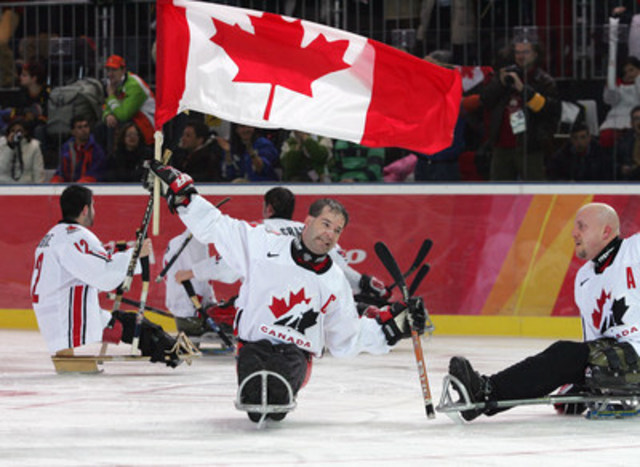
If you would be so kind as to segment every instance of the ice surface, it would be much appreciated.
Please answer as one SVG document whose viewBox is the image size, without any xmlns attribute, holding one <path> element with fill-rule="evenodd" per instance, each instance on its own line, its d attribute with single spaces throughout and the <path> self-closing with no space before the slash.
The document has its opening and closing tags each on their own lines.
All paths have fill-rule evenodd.
<svg viewBox="0 0 640 467">
<path fill-rule="evenodd" d="M 601 421 L 589 421 L 582 417 L 558 417 L 550 406 L 522 406 L 490 418 L 482 417 L 469 424 L 456 424 L 440 412 L 434 421 L 426 419 L 411 342 L 404 342 L 388 356 L 362 355 L 348 361 L 327 357 L 315 361 L 310 382 L 299 394 L 297 409 L 281 422 L 270 422 L 261 430 L 233 405 L 236 387 L 233 356 L 207 356 L 176 369 L 145 362 L 106 362 L 103 373 L 96 375 L 57 375 L 38 332 L 0 330 L 0 337 L 4 350 L 0 371 L 0 465 L 146 465 L 150 466 L 267 465 L 384 465 L 481 466 L 498 465 L 546 467 L 556 465 L 637 465 L 640 445 L 640 419 Z M 489 374 L 544 348 L 552 341 L 540 339 L 445 337 L 437 336 L 423 342 L 433 397 L 437 403 L 450 356 L 458 354 L 467 356 L 478 370 Z M 110 352 L 126 352 L 128 347 L 121 344 Z"/>
</svg>

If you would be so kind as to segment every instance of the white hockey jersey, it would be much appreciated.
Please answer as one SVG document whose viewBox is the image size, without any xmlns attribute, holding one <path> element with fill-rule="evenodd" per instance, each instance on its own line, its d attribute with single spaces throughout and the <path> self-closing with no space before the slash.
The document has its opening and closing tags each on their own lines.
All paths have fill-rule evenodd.
<svg viewBox="0 0 640 467">
<path fill-rule="evenodd" d="M 226 216 L 203 198 L 195 195 L 187 207 L 177 209 L 181 219 L 198 240 L 204 243 L 214 243 L 228 265 L 244 278 L 236 304 L 237 309 L 236 324 L 239 339 L 247 341 L 266 339 L 275 343 L 283 342 L 291 343 L 319 357 L 325 347 L 336 357 L 352 356 L 364 351 L 377 354 L 386 353 L 390 348 L 379 325 L 374 319 L 358 317 L 350 286 L 342 271 L 334 264 L 321 274 L 297 265 L 292 256 L 292 244 L 294 240 L 291 236 L 277 235 L 267 229 L 251 227 L 248 223 Z"/>
<path fill-rule="evenodd" d="M 99 240 L 90 230 L 78 224 L 60 223 L 49 230 L 40 242 L 35 251 L 35 259 L 31 282 L 31 293 L 33 306 L 37 319 L 39 328 L 51 353 L 64 349 L 101 341 L 103 329 L 110 320 L 110 313 L 100 308 L 98 297 L 98 290 L 113 290 L 124 280 L 132 252 L 108 253 Z"/>
<path fill-rule="evenodd" d="M 576 275 L 574 286 L 574 293 L 575 301 L 580 310 L 585 341 L 606 337 L 614 338 L 622 342 L 628 342 L 632 344 L 639 355 L 640 353 L 640 233 L 623 240 L 613 261 L 598 274 L 594 261 L 589 261 L 581 267 Z"/>
<path fill-rule="evenodd" d="M 193 237 L 168 270 L 164 278 L 166 288 L 165 293 L 165 306 L 177 317 L 194 317 L 196 311 L 183 285 L 176 282 L 175 275 L 176 271 L 190 269 L 192 264 L 209 259 L 208 246 L 201 243 Z M 191 282 L 202 304 L 210 304 L 216 301 L 213 289 L 208 280 L 199 280 L 194 277 Z M 190 232 L 187 230 L 169 241 L 164 256 L 163 267 L 169 262 L 184 243 Z"/>
</svg>

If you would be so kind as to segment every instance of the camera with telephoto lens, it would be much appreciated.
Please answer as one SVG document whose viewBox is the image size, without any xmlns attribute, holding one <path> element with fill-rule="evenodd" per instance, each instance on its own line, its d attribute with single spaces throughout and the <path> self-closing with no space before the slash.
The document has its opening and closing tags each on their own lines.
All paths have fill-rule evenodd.
<svg viewBox="0 0 640 467">
<path fill-rule="evenodd" d="M 508 72 L 512 72 L 516 73 L 522 80 L 522 72 L 520 68 L 516 65 L 511 65 L 509 66 L 504 68 L 504 71 L 508 73 Z M 513 86 L 515 83 L 515 81 L 513 77 L 509 75 L 505 75 L 504 80 L 505 85 L 509 86 Z"/>
</svg>

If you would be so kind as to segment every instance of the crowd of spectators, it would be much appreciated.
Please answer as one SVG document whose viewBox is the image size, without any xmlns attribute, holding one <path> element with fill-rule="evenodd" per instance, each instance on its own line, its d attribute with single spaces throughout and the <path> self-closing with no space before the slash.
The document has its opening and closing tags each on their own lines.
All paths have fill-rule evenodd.
<svg viewBox="0 0 640 467">
<path fill-rule="evenodd" d="M 200 182 L 356 182 L 555 181 L 604 181 L 640 179 L 640 58 L 630 54 L 616 63 L 616 47 L 610 46 L 609 73 L 599 103 L 602 116 L 595 129 L 588 125 L 586 109 L 577 104 L 578 111 L 567 120 L 563 98 L 553 77 L 545 71 L 536 32 L 525 28 L 525 34 L 515 35 L 511 43 L 497 54 L 492 66 L 456 67 L 450 51 L 434 51 L 424 59 L 442 66 L 456 69 L 462 74 L 464 94 L 451 146 L 436 154 L 421 154 L 400 148 L 369 148 L 353 143 L 291 130 L 267 130 L 230 122 L 222 122 L 214 116 L 189 111 L 169 124 L 175 136 L 164 144 L 173 152 L 171 163 Z M 15 75 L 20 86 L 20 97 L 10 105 L 0 104 L 0 183 L 83 182 L 137 182 L 141 176 L 143 162 L 152 157 L 155 99 L 152 88 L 128 67 L 124 58 L 115 54 L 107 58 L 103 70 L 102 118 L 96 121 L 87 116 L 74 115 L 63 141 L 55 141 L 47 131 L 49 97 L 52 91 L 47 85 L 47 69 L 37 62 L 25 62 L 16 67 Z M 624 9 L 616 8 L 610 21 L 614 29 Z M 629 44 L 628 53 L 640 49 Z"/>
</svg>

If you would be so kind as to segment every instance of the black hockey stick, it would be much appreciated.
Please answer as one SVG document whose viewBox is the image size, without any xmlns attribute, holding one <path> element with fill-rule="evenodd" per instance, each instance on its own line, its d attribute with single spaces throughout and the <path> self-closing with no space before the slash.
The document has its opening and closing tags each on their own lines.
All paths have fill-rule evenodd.
<svg viewBox="0 0 640 467">
<path fill-rule="evenodd" d="M 432 239 L 425 239 L 422 244 L 411 266 L 402 276 L 405 281 L 422 263 L 426 257 L 430 250 L 433 244 Z M 398 280 L 394 277 L 394 283 L 387 287 L 387 290 L 391 291 L 395 287 L 398 285 Z"/>
<path fill-rule="evenodd" d="M 413 297 L 415 293 L 423 280 L 430 270 L 430 266 L 428 263 L 424 263 L 420 268 L 416 274 L 409 288 L 409 295 Z"/>
<path fill-rule="evenodd" d="M 420 337 L 415 329 L 411 328 L 411 334 L 412 342 L 422 391 L 426 414 L 428 418 L 435 418 L 435 412 L 430 389 L 429 384 Z M 409 303 L 410 294 L 404 277 L 395 259 L 386 245 L 382 242 L 377 242 L 374 247 L 376 253 L 383 264 L 398 285 L 402 293 L 405 302 Z"/>
<path fill-rule="evenodd" d="M 206 324 L 215 332 L 216 332 L 226 346 L 232 349 L 235 348 L 230 338 L 226 334 L 204 310 L 190 280 L 184 280 L 182 284 L 190 298 L 199 315 L 204 319 Z"/>
<path fill-rule="evenodd" d="M 144 307 L 146 311 L 170 318 L 175 318 L 175 315 L 168 311 L 157 308 L 145 303 Z M 121 299 L 121 303 L 131 305 L 140 308 L 141 302 L 137 300 L 131 299 L 123 296 Z M 114 300 L 116 295 L 112 293 L 108 293 L 107 298 Z"/>
<path fill-rule="evenodd" d="M 154 197 L 152 190 L 143 217 L 142 224 L 138 230 L 131 258 L 127 268 L 126 276 L 122 284 L 118 287 L 112 311 L 117 311 L 120 307 L 123 294 L 129 290 L 131 286 L 136 264 L 139 258 L 143 243 L 146 237 L 148 228 L 150 222 L 153 209 L 153 201 Z M 105 354 L 107 349 L 107 343 L 103 342 L 100 352 L 101 355 Z M 134 336 L 136 332 L 139 337 L 140 332 L 136 320 L 136 328 L 134 331 Z M 148 291 L 148 278 L 147 280 L 146 291 Z M 131 347 L 136 351 L 138 347 Z M 143 288 L 144 291 L 144 283 Z"/>
<path fill-rule="evenodd" d="M 430 266 L 428 263 L 424 263 L 420 268 L 416 274 L 409 288 L 409 295 L 413 297 L 421 283 L 430 270 Z M 434 331 L 435 327 L 427 311 L 425 326 L 425 331 L 431 335 Z"/>
<path fill-rule="evenodd" d="M 139 347 L 139 343 L 146 306 L 146 301 L 148 294 L 150 279 L 150 275 L 149 256 L 140 258 L 142 283 L 139 308 L 136 314 L 136 319 L 132 344 L 132 353 L 137 354 Z"/>
<path fill-rule="evenodd" d="M 189 235 L 185 238 L 183 242 L 178 249 L 175 254 L 167 263 L 156 278 L 155 281 L 157 283 L 161 282 L 166 275 L 168 271 L 175 262 L 186 247 L 189 243 L 193 237 L 193 233 L 189 233 Z M 216 204 L 216 207 L 219 208 L 231 199 L 230 197 L 226 197 Z"/>
</svg>

